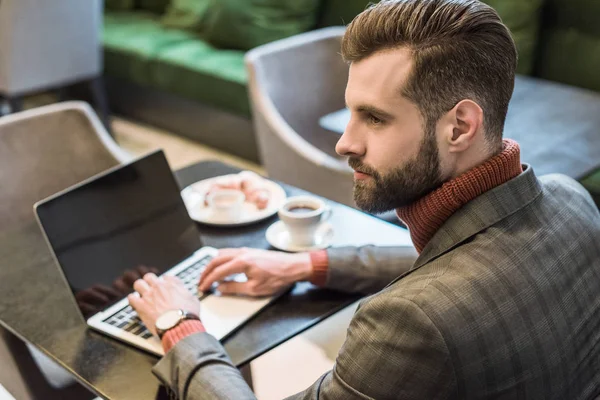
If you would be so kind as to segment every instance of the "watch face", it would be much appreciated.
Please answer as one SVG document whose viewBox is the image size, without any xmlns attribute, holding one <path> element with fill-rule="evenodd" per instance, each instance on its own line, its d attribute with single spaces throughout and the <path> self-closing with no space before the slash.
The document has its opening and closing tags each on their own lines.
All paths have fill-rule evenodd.
<svg viewBox="0 0 600 400">
<path fill-rule="evenodd" d="M 171 310 L 161 315 L 156 321 L 156 328 L 160 330 L 166 330 L 170 329 L 176 325 L 180 321 L 183 316 L 182 310 Z"/>
</svg>

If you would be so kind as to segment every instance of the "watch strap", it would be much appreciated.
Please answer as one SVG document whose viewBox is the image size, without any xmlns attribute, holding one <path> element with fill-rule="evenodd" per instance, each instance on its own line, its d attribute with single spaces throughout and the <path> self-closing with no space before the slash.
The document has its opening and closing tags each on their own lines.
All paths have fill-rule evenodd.
<svg viewBox="0 0 600 400">
<path fill-rule="evenodd" d="M 181 312 L 181 316 L 179 320 L 179 321 L 169 328 L 164 330 L 157 328 L 156 327 L 157 334 L 161 340 L 166 332 L 176 327 L 184 321 L 189 320 L 196 320 L 200 321 L 200 319 L 198 315 L 194 313 L 184 310 L 178 310 Z"/>
<path fill-rule="evenodd" d="M 179 323 L 180 323 L 184 320 L 200 320 L 200 318 L 197 314 L 183 310 L 181 310 L 183 314 L 183 316 L 180 321 Z"/>
</svg>

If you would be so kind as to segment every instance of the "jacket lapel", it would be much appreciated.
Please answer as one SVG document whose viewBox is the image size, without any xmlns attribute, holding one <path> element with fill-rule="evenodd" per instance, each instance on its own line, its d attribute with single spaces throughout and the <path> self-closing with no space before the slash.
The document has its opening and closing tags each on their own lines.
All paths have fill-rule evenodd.
<svg viewBox="0 0 600 400">
<path fill-rule="evenodd" d="M 479 196 L 465 205 L 450 217 L 435 234 L 420 254 L 411 270 L 392 281 L 388 286 L 394 283 L 403 277 L 456 247 L 473 236 L 530 204 L 541 194 L 542 188 L 531 166 L 523 163 L 523 173 L 507 182 Z"/>
</svg>

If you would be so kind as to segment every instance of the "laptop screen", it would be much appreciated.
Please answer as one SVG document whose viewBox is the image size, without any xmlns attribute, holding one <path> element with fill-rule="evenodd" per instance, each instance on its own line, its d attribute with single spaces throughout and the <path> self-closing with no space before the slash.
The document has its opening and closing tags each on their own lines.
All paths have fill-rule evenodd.
<svg viewBox="0 0 600 400">
<path fill-rule="evenodd" d="M 159 275 L 188 257 L 201 247 L 199 234 L 194 223 L 189 216 L 172 173 L 162 151 L 158 151 L 129 164 L 121 166 L 38 204 L 36 208 L 39 219 L 68 283 L 85 318 L 103 310 L 133 291 L 133 282 L 147 272 L 151 271 Z"/>
</svg>

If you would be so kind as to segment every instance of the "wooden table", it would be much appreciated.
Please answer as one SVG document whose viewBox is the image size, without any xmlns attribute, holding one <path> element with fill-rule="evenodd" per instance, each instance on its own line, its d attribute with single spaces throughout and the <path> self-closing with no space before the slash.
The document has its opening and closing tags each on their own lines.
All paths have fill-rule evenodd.
<svg viewBox="0 0 600 400">
<path fill-rule="evenodd" d="M 85 386 L 104 398 L 117 399 L 141 399 L 162 398 L 164 394 L 151 370 L 157 358 L 88 329 L 82 320 L 71 294 L 52 259 L 38 226 L 33 221 L 24 226 L 14 227 L 0 227 L 0 324 L 23 340 L 40 349 L 69 371 Z M 235 365 L 241 366 L 330 316 L 358 299 L 359 295 L 347 294 L 317 288 L 307 283 L 296 284 L 292 291 L 267 308 L 223 343 Z M 371 244 L 384 245 L 411 245 L 408 231 L 348 207 L 330 202 L 334 212 L 330 222 L 335 227 L 334 246 Z M 258 224 L 237 228 L 218 228 L 198 225 L 203 244 L 217 248 L 246 246 L 266 249 L 270 248 L 265 238 L 265 231 L 278 217 L 273 217 Z M 198 180 L 239 171 L 219 162 L 203 162 L 175 172 L 176 178 L 182 188 Z M 302 190 L 283 184 L 288 195 L 306 194 Z"/>
</svg>

